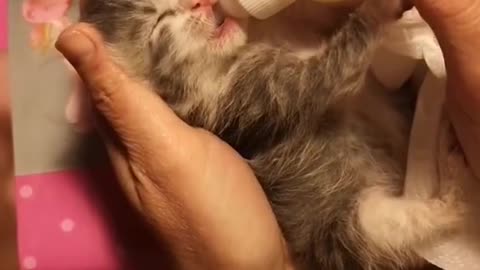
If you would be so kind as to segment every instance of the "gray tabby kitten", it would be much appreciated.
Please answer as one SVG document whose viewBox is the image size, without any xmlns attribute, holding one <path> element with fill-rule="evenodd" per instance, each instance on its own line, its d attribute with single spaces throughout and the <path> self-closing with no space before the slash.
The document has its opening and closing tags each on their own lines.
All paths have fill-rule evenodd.
<svg viewBox="0 0 480 270">
<path fill-rule="evenodd" d="M 462 217 L 462 207 L 453 188 L 442 190 L 437 199 L 410 199 L 402 196 L 408 133 L 407 124 L 402 114 L 388 99 L 386 95 L 363 87 L 371 59 L 384 28 L 401 14 L 404 4 L 402 0 L 367 0 L 323 43 L 319 42 L 321 34 L 310 22 L 289 32 L 300 31 L 319 38 L 307 50 L 288 38 L 287 29 L 279 25 L 290 17 L 286 15 L 262 22 L 237 20 L 225 17 L 212 0 L 103 0 L 86 2 L 81 20 L 92 24 L 100 30 L 117 60 L 132 75 L 151 83 L 179 116 L 191 125 L 209 130 L 234 147 L 250 164 L 269 198 L 298 269 L 309 270 L 403 269 L 423 262 L 412 251 L 439 235 L 444 235 L 457 227 Z M 261 31 L 270 36 L 281 27 L 286 46 L 276 46 L 272 38 L 262 38 Z"/>
</svg>

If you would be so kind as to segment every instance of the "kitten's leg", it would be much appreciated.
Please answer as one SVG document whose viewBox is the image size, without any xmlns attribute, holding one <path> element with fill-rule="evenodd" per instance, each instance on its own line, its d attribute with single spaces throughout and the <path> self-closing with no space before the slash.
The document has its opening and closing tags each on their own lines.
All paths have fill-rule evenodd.
<svg viewBox="0 0 480 270">
<path fill-rule="evenodd" d="M 343 27 L 328 40 L 325 52 L 309 60 L 309 64 L 317 62 L 318 68 L 310 68 L 309 79 L 314 82 L 322 82 L 322 88 L 330 92 L 329 98 L 333 101 L 346 95 L 352 94 L 362 88 L 368 70 L 369 70 L 372 59 L 382 37 L 385 28 L 399 18 L 400 18 L 407 7 L 406 0 L 365 0 L 363 4 L 352 14 Z M 322 76 L 318 75 L 321 68 Z"/>
<path fill-rule="evenodd" d="M 365 192 L 358 203 L 359 208 L 359 222 L 362 229 L 375 245 L 385 250 L 402 250 L 423 247 L 440 238 L 464 229 L 469 229 L 471 218 L 476 216 L 476 208 L 472 208 L 478 201 L 478 195 L 469 192 L 478 190 L 478 181 L 465 161 L 462 151 L 455 147 L 457 142 L 451 129 L 441 135 L 441 141 L 449 146 L 442 146 L 439 155 L 440 164 L 439 173 L 440 180 L 438 194 L 432 197 L 424 196 L 394 196 L 385 190 L 371 189 Z"/>
<path fill-rule="evenodd" d="M 237 118 L 245 118 L 250 121 L 259 114 L 258 107 L 264 107 L 267 103 L 270 110 L 264 118 L 275 119 L 279 122 L 293 119 L 299 115 L 307 119 L 311 119 L 309 113 L 314 113 L 316 119 L 334 103 L 346 96 L 353 94 L 362 87 L 374 53 L 385 26 L 390 23 L 395 21 L 403 11 L 404 0 L 367 0 L 353 13 L 345 23 L 327 42 L 325 49 L 321 49 L 314 55 L 306 58 L 299 55 L 295 52 L 267 47 L 246 47 L 244 52 L 234 61 L 231 71 L 231 92 L 226 100 L 239 100 L 238 104 L 227 103 L 232 112 L 242 112 Z"/>
<path fill-rule="evenodd" d="M 424 199 L 411 199 L 403 197 L 397 197 L 384 190 L 378 189 L 372 189 L 365 192 L 358 203 L 358 215 L 360 228 L 364 232 L 368 242 L 372 243 L 374 248 L 380 249 L 382 252 L 391 253 L 393 258 L 396 254 L 406 251 L 422 247 L 435 240 L 459 229 L 464 225 L 467 208 L 459 188 L 449 184 L 443 194 L 438 198 Z"/>
</svg>

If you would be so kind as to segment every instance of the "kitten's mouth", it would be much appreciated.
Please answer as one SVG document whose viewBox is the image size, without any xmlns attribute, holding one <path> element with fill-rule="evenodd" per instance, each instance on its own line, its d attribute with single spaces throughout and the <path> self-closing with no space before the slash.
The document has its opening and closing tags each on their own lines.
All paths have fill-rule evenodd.
<svg viewBox="0 0 480 270">
<path fill-rule="evenodd" d="M 236 31 L 238 27 L 238 22 L 233 18 L 228 16 L 220 6 L 220 5 L 217 4 L 212 7 L 215 27 L 215 29 L 213 37 L 215 39 L 222 39 L 222 40 L 228 36 Z"/>
</svg>

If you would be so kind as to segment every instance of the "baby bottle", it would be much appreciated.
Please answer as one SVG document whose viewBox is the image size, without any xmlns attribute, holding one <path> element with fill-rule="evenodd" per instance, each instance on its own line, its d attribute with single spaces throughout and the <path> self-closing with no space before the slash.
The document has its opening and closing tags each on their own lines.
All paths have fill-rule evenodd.
<svg viewBox="0 0 480 270">
<path fill-rule="evenodd" d="M 250 16 L 254 17 L 261 20 L 266 19 L 274 15 L 295 2 L 297 0 L 218 0 L 219 4 L 225 12 L 229 15 L 233 17 L 240 18 L 246 18 Z M 346 0 L 311 0 L 313 1 L 325 3 L 332 3 L 343 2 Z"/>
</svg>

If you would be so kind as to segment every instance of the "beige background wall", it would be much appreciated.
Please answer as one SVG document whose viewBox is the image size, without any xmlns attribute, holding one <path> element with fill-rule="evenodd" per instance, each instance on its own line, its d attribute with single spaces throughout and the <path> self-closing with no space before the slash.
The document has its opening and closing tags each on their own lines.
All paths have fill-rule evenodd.
<svg viewBox="0 0 480 270">
<path fill-rule="evenodd" d="M 10 58 L 9 71 L 12 91 L 13 125 L 16 175 L 33 174 L 60 170 L 80 166 L 82 162 L 78 148 L 86 149 L 78 144 L 82 138 L 72 130 L 65 120 L 64 112 L 67 98 L 71 91 L 71 82 L 64 63 L 53 52 L 48 55 L 42 55 L 32 50 L 29 46 L 29 37 L 30 29 L 28 24 L 24 22 L 20 12 L 22 1 L 11 0 L 9 10 L 10 34 L 9 38 Z M 73 11 L 71 16 L 75 18 L 77 12 Z"/>
</svg>

